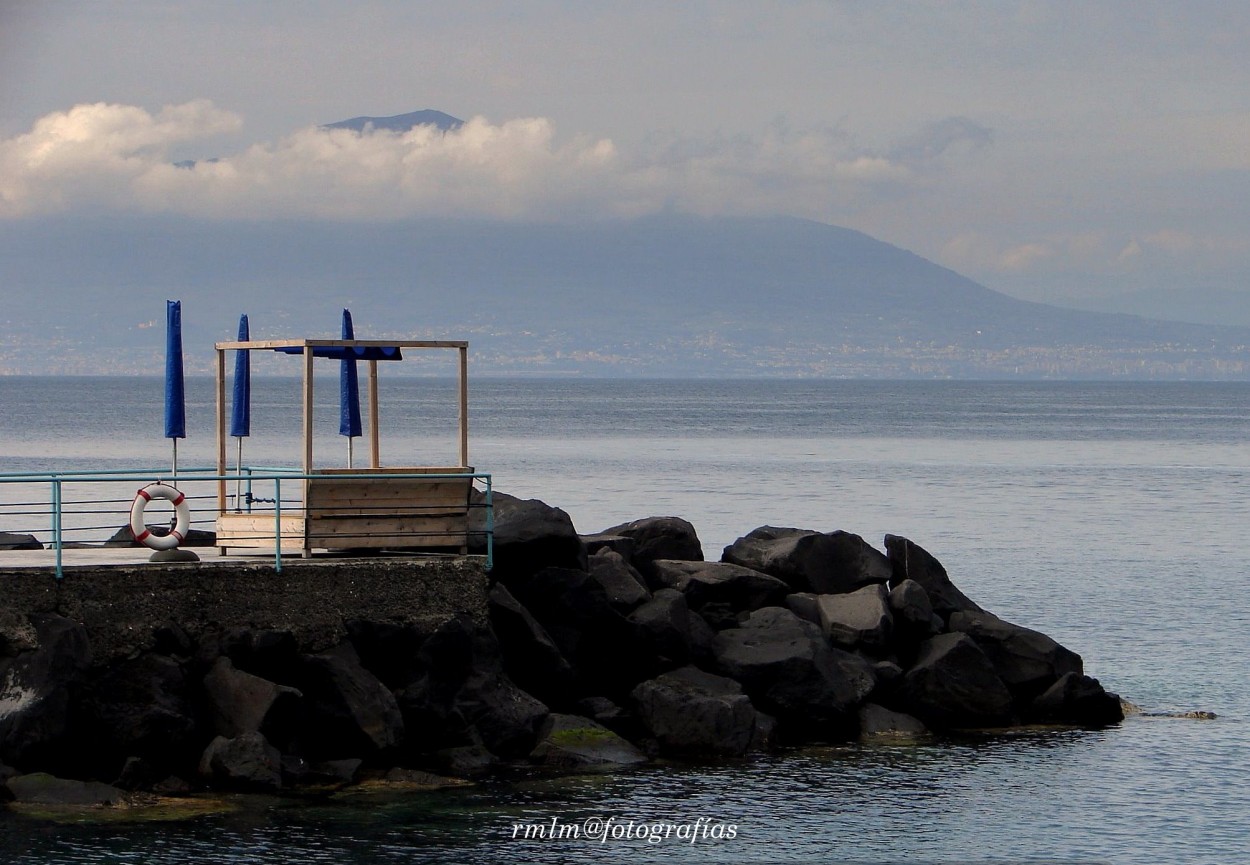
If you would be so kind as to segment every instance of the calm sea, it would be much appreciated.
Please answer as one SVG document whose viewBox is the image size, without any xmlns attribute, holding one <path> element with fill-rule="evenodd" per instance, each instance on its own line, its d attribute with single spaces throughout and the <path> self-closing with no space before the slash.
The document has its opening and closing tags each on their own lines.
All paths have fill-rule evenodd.
<svg viewBox="0 0 1250 865">
<path fill-rule="evenodd" d="M 1217 721 L 1135 716 L 1116 728 L 1095 732 L 1046 732 L 917 746 L 847 746 L 765 756 L 727 765 L 664 765 L 600 776 L 491 783 L 459 792 L 307 803 L 248 798 L 235 813 L 168 824 L 56 823 L 0 813 L 0 859 L 13 863 L 512 862 L 1232 862 L 1250 859 L 1245 827 L 1250 819 L 1250 612 L 1241 596 L 1250 583 L 1250 384 L 488 380 L 472 382 L 470 462 L 494 475 L 496 489 L 564 507 L 584 533 L 643 516 L 675 513 L 695 523 L 711 560 L 736 537 L 764 524 L 850 530 L 880 547 L 885 532 L 906 535 L 936 554 L 965 593 L 1001 616 L 1048 633 L 1084 656 L 1088 674 L 1149 711 L 1213 710 Z M 160 379 L 0 379 L 0 472 L 166 466 L 171 450 L 162 436 Z M 387 378 L 382 382 L 382 462 L 393 465 L 455 463 L 455 386 L 443 380 Z M 733 840 L 514 840 L 517 822 L 577 823 L 593 818 L 682 825 L 704 818 L 736 825 Z M 244 443 L 244 462 L 294 465 L 298 446 L 299 392 L 295 380 L 256 379 L 252 437 Z M 192 378 L 180 465 L 209 465 L 214 455 L 211 383 Z M 317 464 L 344 465 L 347 449 L 337 431 L 337 381 L 318 381 Z"/>
</svg>

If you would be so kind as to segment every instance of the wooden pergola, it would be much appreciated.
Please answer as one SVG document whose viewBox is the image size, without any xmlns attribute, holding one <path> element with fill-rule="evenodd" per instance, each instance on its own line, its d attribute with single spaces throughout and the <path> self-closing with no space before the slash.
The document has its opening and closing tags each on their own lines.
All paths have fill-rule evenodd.
<svg viewBox="0 0 1250 865">
<path fill-rule="evenodd" d="M 280 530 L 249 514 L 230 513 L 227 504 L 227 481 L 218 480 L 218 546 L 272 546 L 278 534 L 283 545 L 298 543 L 306 556 L 314 546 L 325 548 L 391 546 L 419 535 L 433 546 L 466 545 L 468 494 L 473 480 L 454 482 L 440 478 L 417 483 L 412 475 L 470 475 L 468 439 L 467 341 L 320 339 L 230 341 L 216 343 L 216 405 L 217 475 L 227 475 L 227 439 L 226 356 L 230 350 L 269 351 L 303 356 L 302 471 L 305 477 L 303 512 L 283 517 Z M 450 350 L 458 351 L 458 424 L 459 466 L 383 467 L 381 463 L 378 400 L 378 360 L 369 357 L 393 349 Z M 367 370 L 367 394 L 369 465 L 363 468 L 315 469 L 313 448 L 314 360 L 319 356 L 351 359 L 363 355 Z M 354 481 L 352 474 L 369 476 Z M 386 478 L 387 474 L 408 476 Z"/>
</svg>

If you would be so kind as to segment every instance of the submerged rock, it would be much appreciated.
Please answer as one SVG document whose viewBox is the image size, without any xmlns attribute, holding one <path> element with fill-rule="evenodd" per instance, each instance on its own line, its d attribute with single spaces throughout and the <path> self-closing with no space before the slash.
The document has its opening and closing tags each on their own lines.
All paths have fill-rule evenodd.
<svg viewBox="0 0 1250 865">
<path fill-rule="evenodd" d="M 565 770 L 599 769 L 633 765 L 647 762 L 646 756 L 635 746 L 603 726 L 587 718 L 561 714 L 552 714 L 544 725 L 539 742 L 530 755 L 531 761 L 543 766 Z"/>
</svg>

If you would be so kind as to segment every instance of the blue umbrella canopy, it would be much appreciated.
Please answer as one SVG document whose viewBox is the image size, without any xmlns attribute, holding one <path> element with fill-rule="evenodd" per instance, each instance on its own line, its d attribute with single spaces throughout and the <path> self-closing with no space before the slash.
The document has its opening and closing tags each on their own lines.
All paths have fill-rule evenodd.
<svg viewBox="0 0 1250 865">
<path fill-rule="evenodd" d="M 167 332 L 165 398 L 165 437 L 173 439 L 186 438 L 184 371 L 183 367 L 182 344 L 181 301 L 167 301 Z"/>
<path fill-rule="evenodd" d="M 341 362 L 340 381 L 340 427 L 339 434 L 348 437 L 358 437 L 362 435 L 362 426 L 360 410 L 359 387 L 356 360 L 345 357 Z M 347 340 L 354 339 L 354 331 L 350 311 L 344 308 L 342 316 L 342 339 Z"/>
<path fill-rule="evenodd" d="M 250 350 L 240 349 L 236 351 L 233 381 L 233 393 L 230 435 L 236 437 L 250 437 Z M 250 341 L 248 316 L 244 313 L 240 318 L 238 330 L 238 341 Z"/>
</svg>

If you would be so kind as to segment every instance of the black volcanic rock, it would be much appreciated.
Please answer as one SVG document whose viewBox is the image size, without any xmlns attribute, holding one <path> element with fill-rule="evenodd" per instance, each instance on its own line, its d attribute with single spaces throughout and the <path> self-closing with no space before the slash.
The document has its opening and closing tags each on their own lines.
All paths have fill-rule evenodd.
<svg viewBox="0 0 1250 865">
<path fill-rule="evenodd" d="M 984 612 L 981 608 L 959 590 L 950 580 L 945 569 L 939 561 L 917 544 L 904 537 L 886 534 L 885 545 L 892 570 L 890 584 L 893 589 L 909 579 L 913 580 L 924 589 L 934 612 L 945 619 L 957 611 Z"/>
<path fill-rule="evenodd" d="M 977 728 L 1004 726 L 1013 721 L 1013 696 L 999 677 L 993 665 L 970 636 L 958 633 L 947 633 L 932 638 L 922 645 L 916 662 L 906 673 L 899 688 L 898 699 L 904 711 L 918 718 L 932 729 Z"/>
<path fill-rule="evenodd" d="M 873 583 L 884 583 L 890 579 L 892 569 L 886 557 L 866 543 L 860 536 L 841 531 L 822 533 L 810 530 L 764 526 L 754 530 L 724 549 L 722 561 L 759 571 L 781 579 L 795 592 L 814 592 L 820 594 L 833 594 L 849 592 Z"/>
<path fill-rule="evenodd" d="M 599 535 L 627 537 L 635 541 L 630 563 L 647 578 L 652 589 L 664 586 L 651 584 L 655 561 L 669 559 L 700 562 L 704 560 L 703 550 L 695 528 L 685 519 L 672 516 L 657 516 L 636 520 L 606 529 Z"/>
</svg>

